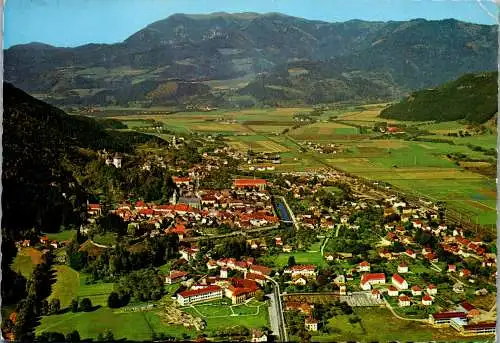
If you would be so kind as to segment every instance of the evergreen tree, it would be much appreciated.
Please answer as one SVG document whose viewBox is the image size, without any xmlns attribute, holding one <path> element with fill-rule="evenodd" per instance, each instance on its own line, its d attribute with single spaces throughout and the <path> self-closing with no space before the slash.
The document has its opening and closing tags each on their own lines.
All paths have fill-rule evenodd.
<svg viewBox="0 0 500 343">
<path fill-rule="evenodd" d="M 50 303 L 49 308 L 49 313 L 52 314 L 57 314 L 60 310 L 60 300 L 57 298 L 53 298 Z"/>
<path fill-rule="evenodd" d="M 74 330 L 66 335 L 65 340 L 67 342 L 80 342 L 81 339 L 78 331 L 76 330 Z"/>
<path fill-rule="evenodd" d="M 119 308 L 121 305 L 120 297 L 119 297 L 118 293 L 114 292 L 111 292 L 109 295 L 107 303 L 109 308 Z"/>
<path fill-rule="evenodd" d="M 92 310 L 92 304 L 90 299 L 88 298 L 83 298 L 80 303 L 80 309 L 85 312 L 88 312 Z"/>
<path fill-rule="evenodd" d="M 77 300 L 75 299 L 73 299 L 70 306 L 71 310 L 73 313 L 78 312 L 78 306 L 79 308 L 78 304 L 79 305 Z"/>
</svg>

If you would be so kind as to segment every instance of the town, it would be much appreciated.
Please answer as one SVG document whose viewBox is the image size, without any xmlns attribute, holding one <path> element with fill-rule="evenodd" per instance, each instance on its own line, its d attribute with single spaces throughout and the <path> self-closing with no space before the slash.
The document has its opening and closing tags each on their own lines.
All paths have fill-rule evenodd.
<svg viewBox="0 0 500 343">
<path fill-rule="evenodd" d="M 100 1 L 68 2 L 44 1 L 6 1 L 2 133 L 2 224 L 1 337 L 10 342 L 369 342 L 493 342 L 496 338 L 498 186 L 498 9 L 492 1 L 378 1 L 375 10 L 364 1 L 160 1 Z"/>
<path fill-rule="evenodd" d="M 269 311 L 269 325 L 251 329 L 251 339 L 254 343 L 269 340 L 287 341 L 294 337 L 329 337 L 334 332 L 329 324 L 335 315 L 322 310 L 326 304 L 335 304 L 350 314 L 356 308 L 386 308 L 394 318 L 416 322 L 431 330 L 454 330 L 460 336 L 490 335 L 495 332 L 496 307 L 495 303 L 496 255 L 493 237 L 490 233 L 470 232 L 454 221 L 448 222 L 440 205 L 423 200 L 415 202 L 404 198 L 387 187 L 351 176 L 337 170 L 264 174 L 268 177 L 247 177 L 233 178 L 229 188 L 213 189 L 200 186 L 211 173 L 220 172 L 213 161 L 232 166 L 234 173 L 243 173 L 237 169 L 239 164 L 246 164 L 249 159 L 229 148 L 222 147 L 202 154 L 202 161 L 190 167 L 184 166 L 186 174 L 171 177 L 173 191 L 167 203 L 149 202 L 140 199 L 121 202 L 111 206 L 96 202 L 87 204 L 88 224 L 79 228 L 79 234 L 88 239 L 79 246 L 91 264 L 104 250 L 116 248 L 116 244 L 106 245 L 95 241 L 97 226 L 102 226 L 102 218 L 115 218 L 126 227 L 125 236 L 133 248 L 148 239 L 175 236 L 177 244 L 175 257 L 159 275 L 164 286 L 173 289 L 170 306 L 180 310 L 187 309 L 191 317 L 180 316 L 169 324 L 203 328 L 194 324 L 198 305 L 212 302 L 226 306 L 236 306 L 267 301 L 269 306 L 258 310 Z M 27 240 L 17 242 L 18 250 L 32 246 L 57 255 L 59 263 L 68 263 L 68 257 L 60 254 L 71 242 L 51 239 L 46 234 L 37 241 Z M 122 156 L 114 155 L 113 159 L 104 157 L 107 168 L 122 169 Z M 148 168 L 155 165 L 149 156 Z M 172 144 L 171 149 L 179 149 L 179 144 Z"/>
</svg>

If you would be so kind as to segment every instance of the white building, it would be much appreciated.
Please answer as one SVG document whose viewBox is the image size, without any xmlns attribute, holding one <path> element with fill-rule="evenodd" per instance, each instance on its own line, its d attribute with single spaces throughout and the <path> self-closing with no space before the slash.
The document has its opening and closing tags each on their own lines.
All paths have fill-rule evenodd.
<svg viewBox="0 0 500 343">
<path fill-rule="evenodd" d="M 209 301 L 217 299 L 221 299 L 223 296 L 223 292 L 221 287 L 217 286 L 210 286 L 199 289 L 193 290 L 188 290 L 181 292 L 177 295 L 177 300 L 181 306 L 185 306 L 194 303 Z"/>
</svg>

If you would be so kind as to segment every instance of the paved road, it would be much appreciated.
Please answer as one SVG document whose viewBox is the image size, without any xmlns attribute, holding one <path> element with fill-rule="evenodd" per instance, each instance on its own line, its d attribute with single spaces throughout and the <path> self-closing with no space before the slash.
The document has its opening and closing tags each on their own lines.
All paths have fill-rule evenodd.
<svg viewBox="0 0 500 343">
<path fill-rule="evenodd" d="M 278 341 L 288 342 L 288 336 L 284 316 L 284 310 L 282 304 L 280 291 L 279 284 L 275 280 L 270 277 L 265 277 L 274 284 L 273 292 L 270 296 L 271 301 L 269 310 L 271 326 L 274 334 L 278 337 Z"/>
<path fill-rule="evenodd" d="M 392 307 L 384 297 L 384 301 L 387 307 L 392 313 L 393 315 L 399 319 L 407 321 L 413 321 L 429 323 L 428 319 L 420 319 L 408 318 L 402 317 L 396 313 Z"/>
<path fill-rule="evenodd" d="M 280 325 L 280 316 L 278 312 L 278 307 L 276 303 L 276 299 L 274 291 L 273 293 L 267 295 L 270 299 L 269 308 L 268 307 L 269 312 L 269 316 L 271 329 L 274 335 L 276 336 L 278 341 L 282 341 L 283 339 L 283 331 Z"/>
</svg>

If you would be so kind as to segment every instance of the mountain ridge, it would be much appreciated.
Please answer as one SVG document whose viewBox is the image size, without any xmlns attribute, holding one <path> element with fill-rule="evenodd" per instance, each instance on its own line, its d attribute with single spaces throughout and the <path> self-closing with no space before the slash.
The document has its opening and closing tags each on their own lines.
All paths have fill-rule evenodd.
<svg viewBox="0 0 500 343">
<path fill-rule="evenodd" d="M 216 12 L 204 15 L 176 14 L 150 24 L 118 43 L 110 44 L 89 44 L 72 48 L 59 48 L 37 43 L 11 47 L 5 51 L 5 79 L 30 93 L 44 94 L 48 102 L 57 105 L 95 105 L 139 103 L 148 106 L 148 92 L 164 87 L 165 83 L 174 80 L 204 83 L 211 80 L 229 80 L 244 78 L 250 82 L 262 73 L 279 74 L 283 68 L 291 69 L 300 60 L 321 66 L 313 71 L 316 79 L 338 81 L 343 72 L 362 74 L 364 79 L 371 79 L 378 74 L 382 75 L 380 80 L 385 85 L 388 74 L 391 79 L 390 86 L 401 92 L 439 84 L 457 77 L 464 73 L 496 69 L 497 34 L 495 25 L 470 24 L 453 19 L 434 21 L 415 19 L 408 21 L 375 22 L 358 20 L 333 23 L 306 19 L 275 13 L 264 14 L 246 13 L 233 14 Z M 185 101 L 209 103 L 218 106 L 229 105 L 228 99 L 239 94 L 241 90 L 222 91 L 211 89 L 208 100 L 203 86 L 203 93 L 164 99 L 163 105 L 177 105 Z M 300 89 L 312 88 L 312 83 L 294 80 Z M 306 98 L 328 101 L 331 97 L 312 97 L 306 94 Z M 257 94 L 249 94 L 255 103 L 261 103 Z M 352 98 L 357 91 L 355 87 L 346 93 Z"/>
</svg>

